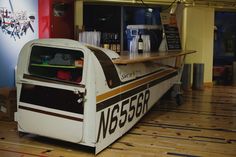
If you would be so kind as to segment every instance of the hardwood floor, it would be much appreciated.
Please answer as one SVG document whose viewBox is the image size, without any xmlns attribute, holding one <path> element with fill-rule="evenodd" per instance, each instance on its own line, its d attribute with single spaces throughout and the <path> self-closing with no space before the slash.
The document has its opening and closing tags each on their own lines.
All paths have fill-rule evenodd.
<svg viewBox="0 0 236 157">
<path fill-rule="evenodd" d="M 217 86 L 210 88 L 205 88 L 204 91 L 189 91 L 184 93 L 184 98 L 185 102 L 182 106 L 177 106 L 174 100 L 163 100 L 152 108 L 150 112 L 130 131 L 106 149 L 96 156 L 103 157 L 114 157 L 123 156 L 121 157 L 133 156 L 137 157 L 142 156 L 153 157 L 166 156 L 187 157 L 210 156 L 219 157 L 236 156 L 236 87 L 226 86 Z M 28 134 L 22 137 L 19 137 L 16 130 L 16 124 L 13 122 L 0 122 L 0 157 L 73 157 L 82 156 L 89 157 L 95 155 L 89 150 L 81 147 L 77 145 Z"/>
</svg>

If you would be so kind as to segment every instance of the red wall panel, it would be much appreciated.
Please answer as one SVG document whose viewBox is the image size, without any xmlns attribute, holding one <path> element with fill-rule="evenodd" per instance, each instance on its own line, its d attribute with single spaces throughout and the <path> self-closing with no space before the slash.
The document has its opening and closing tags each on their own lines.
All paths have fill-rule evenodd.
<svg viewBox="0 0 236 157">
<path fill-rule="evenodd" d="M 51 37 L 51 33 L 52 19 L 51 20 L 52 16 L 52 0 L 38 0 L 38 4 L 39 10 L 38 8 L 39 22 L 39 38 L 47 38 Z"/>
<path fill-rule="evenodd" d="M 39 18 L 39 38 L 66 38 L 73 39 L 74 37 L 74 0 L 38 0 L 38 4 L 39 8 L 38 10 Z M 65 12 L 63 12 L 63 14 L 59 16 L 55 15 L 53 10 L 54 6 L 58 5 L 58 4 L 63 6 L 65 3 Z"/>
</svg>

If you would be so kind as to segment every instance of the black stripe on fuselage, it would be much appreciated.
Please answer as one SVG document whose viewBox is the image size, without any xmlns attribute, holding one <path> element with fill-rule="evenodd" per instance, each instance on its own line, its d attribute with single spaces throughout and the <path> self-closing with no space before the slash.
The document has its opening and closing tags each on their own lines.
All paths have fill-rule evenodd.
<svg viewBox="0 0 236 157">
<path fill-rule="evenodd" d="M 131 90 L 125 92 L 115 96 L 111 98 L 101 102 L 96 105 L 97 107 L 96 106 L 96 111 L 99 111 L 104 109 L 119 102 L 119 101 L 124 100 L 130 97 L 135 94 L 140 92 L 146 89 L 154 86 L 160 83 L 177 75 L 179 73 L 176 71 L 174 72 L 173 72 L 165 76 L 160 78 L 147 83 L 140 86 Z"/>
<path fill-rule="evenodd" d="M 108 88 L 113 88 L 121 85 L 122 83 L 119 78 L 119 76 L 115 67 L 115 66 L 112 61 L 102 50 L 89 46 L 87 46 L 88 50 L 89 48 L 97 58 L 99 62 L 102 67 L 104 74 L 106 78 L 107 84 L 110 87 Z"/>
<path fill-rule="evenodd" d="M 41 113 L 46 115 L 55 116 L 53 117 L 58 117 L 71 120 L 83 122 L 83 119 L 82 118 L 74 117 L 70 116 L 57 113 L 47 111 L 43 110 L 41 110 L 34 108 L 23 106 L 22 107 L 20 104 L 19 109 L 21 109 L 34 112 Z"/>
</svg>

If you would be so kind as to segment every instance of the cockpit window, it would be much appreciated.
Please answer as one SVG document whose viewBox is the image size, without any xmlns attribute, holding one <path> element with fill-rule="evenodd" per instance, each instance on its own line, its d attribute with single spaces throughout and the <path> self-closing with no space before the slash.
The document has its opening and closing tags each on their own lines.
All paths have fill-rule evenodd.
<svg viewBox="0 0 236 157">
<path fill-rule="evenodd" d="M 29 67 L 28 69 L 30 74 L 32 75 L 50 79 L 74 83 L 80 83 L 82 80 L 83 67 L 84 59 L 84 55 L 82 51 L 76 50 L 67 49 L 50 47 L 38 46 L 33 46 L 32 49 L 30 59 Z"/>
</svg>

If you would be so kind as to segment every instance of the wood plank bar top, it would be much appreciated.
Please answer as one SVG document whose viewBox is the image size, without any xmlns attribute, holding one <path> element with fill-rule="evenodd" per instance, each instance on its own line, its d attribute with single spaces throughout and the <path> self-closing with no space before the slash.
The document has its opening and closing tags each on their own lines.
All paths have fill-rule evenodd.
<svg viewBox="0 0 236 157">
<path fill-rule="evenodd" d="M 164 59 L 176 57 L 185 55 L 197 52 L 193 50 L 186 50 L 184 51 L 176 51 L 162 52 L 158 52 L 144 53 L 141 55 L 121 55 L 120 58 L 114 59 L 113 62 L 115 64 L 132 64 L 142 62 L 146 62 L 151 61 Z M 125 54 L 128 54 L 128 52 L 125 52 Z"/>
</svg>

